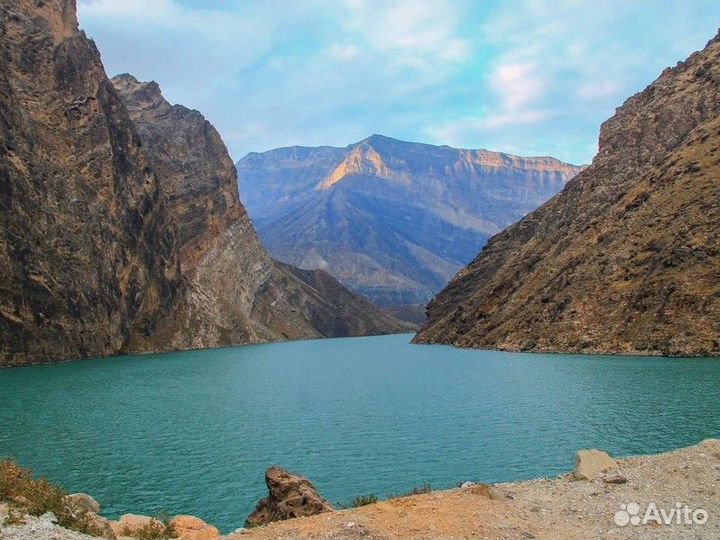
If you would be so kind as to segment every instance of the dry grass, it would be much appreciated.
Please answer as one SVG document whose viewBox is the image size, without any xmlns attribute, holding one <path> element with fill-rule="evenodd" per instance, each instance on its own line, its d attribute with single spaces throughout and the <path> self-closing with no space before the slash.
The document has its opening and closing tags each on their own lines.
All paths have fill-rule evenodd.
<svg viewBox="0 0 720 540">
<path fill-rule="evenodd" d="M 31 469 L 24 469 L 11 459 L 0 460 L 0 501 L 8 504 L 10 508 L 9 518 L 15 524 L 21 520 L 21 516 L 26 513 L 36 517 L 51 511 L 56 517 L 60 526 L 97 537 L 102 533 L 92 524 L 86 511 L 69 506 L 64 498 L 68 495 L 61 487 L 55 485 L 43 477 L 33 478 Z"/>
</svg>

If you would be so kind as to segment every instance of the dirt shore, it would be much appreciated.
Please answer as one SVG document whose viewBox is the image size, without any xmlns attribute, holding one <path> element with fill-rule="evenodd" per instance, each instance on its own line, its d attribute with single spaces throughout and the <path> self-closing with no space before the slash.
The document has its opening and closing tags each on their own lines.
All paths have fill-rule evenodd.
<svg viewBox="0 0 720 540">
<path fill-rule="evenodd" d="M 477 484 L 466 487 L 388 500 L 357 508 L 273 523 L 221 538 L 239 540 L 280 538 L 365 539 L 483 538 L 492 539 L 536 538 L 578 539 L 585 538 L 616 539 L 720 539 L 720 440 L 709 439 L 697 445 L 662 454 L 618 459 L 615 467 L 600 473 L 591 480 L 576 480 L 571 473 L 555 478 L 489 485 Z M 0 505 L 0 540 L 37 539 L 76 540 L 92 538 L 60 527 L 42 518 L 27 517 L 25 525 L 3 527 L 3 519 L 7 513 L 7 505 Z M 651 503 L 657 506 L 657 522 L 674 509 L 670 524 L 642 522 Z M 677 514 L 677 503 L 689 506 L 688 519 Z M 692 519 L 692 511 L 699 511 L 696 516 L 702 523 Z M 638 524 L 627 523 L 633 517 Z M 238 516 L 239 523 L 245 516 Z"/>
<path fill-rule="evenodd" d="M 273 523 L 228 537 L 235 539 L 304 538 L 386 538 L 391 539 L 414 538 L 556 538 L 560 539 L 593 538 L 622 539 L 720 538 L 720 440 L 711 439 L 694 446 L 658 455 L 634 457 L 618 460 L 618 466 L 591 480 L 575 480 L 570 473 L 557 478 L 491 485 L 489 491 L 481 486 L 473 486 L 390 500 L 354 509 Z M 678 522 L 674 514 L 670 525 L 656 523 L 617 525 L 613 517 L 629 503 L 640 505 L 637 517 L 642 520 L 650 503 L 667 513 L 676 507 L 676 503 L 686 504 L 691 510 L 703 510 L 708 514 L 705 524 Z M 619 514 L 618 520 L 634 516 Z M 702 521 L 703 513 L 695 515 Z"/>
</svg>

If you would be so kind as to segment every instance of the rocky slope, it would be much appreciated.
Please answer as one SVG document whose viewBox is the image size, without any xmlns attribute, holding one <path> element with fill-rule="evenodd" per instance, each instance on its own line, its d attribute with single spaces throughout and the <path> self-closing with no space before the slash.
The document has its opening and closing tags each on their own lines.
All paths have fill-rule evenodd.
<svg viewBox="0 0 720 540">
<path fill-rule="evenodd" d="M 326 288 L 315 287 L 282 265 L 276 264 L 260 245 L 237 195 L 236 172 L 216 131 L 196 112 L 167 104 L 153 84 L 143 85 L 126 77 L 116 80 L 120 93 L 107 78 L 94 44 L 78 29 L 74 0 L 56 0 L 45 2 L 1 0 L 0 5 L 0 269 L 0 365 L 14 365 L 129 352 L 223 345 L 277 339 L 379 333 L 404 329 L 398 322 L 349 293 L 338 294 L 338 289 L 319 278 Z"/>
<path fill-rule="evenodd" d="M 720 161 L 720 41 L 717 36 L 702 50 L 665 72 L 642 92 L 628 99 L 601 128 L 599 151 L 591 166 L 568 183 L 563 192 L 516 224 L 491 239 L 477 258 L 466 268 L 428 305 L 429 321 L 414 340 L 420 343 L 451 343 L 459 346 L 518 350 L 685 355 L 720 355 Z"/>
<path fill-rule="evenodd" d="M 278 259 L 305 268 L 324 268 L 344 284 L 384 306 L 405 306 L 425 302 L 477 253 L 488 237 L 514 222 L 558 192 L 581 169 L 550 158 L 525 158 L 481 150 L 465 150 L 399 141 L 378 135 L 344 148 L 325 147 L 313 148 L 295 147 L 250 154 L 237 163 L 241 194 L 264 245 Z"/>
</svg>

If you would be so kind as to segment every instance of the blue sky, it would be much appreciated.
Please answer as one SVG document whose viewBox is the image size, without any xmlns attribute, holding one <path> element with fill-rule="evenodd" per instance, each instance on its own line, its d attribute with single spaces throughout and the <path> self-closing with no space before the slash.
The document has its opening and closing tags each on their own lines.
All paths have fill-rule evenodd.
<svg viewBox="0 0 720 540">
<path fill-rule="evenodd" d="M 703 46 L 720 27 L 720 3 L 716 0 L 591 0 L 446 0 L 263 0 L 78 0 L 80 25 L 97 44 L 109 75 L 128 72 L 143 80 L 157 80 L 168 100 L 199 110 L 217 127 L 235 160 L 250 152 L 297 144 L 344 146 L 376 133 L 411 141 L 504 151 L 524 155 L 550 155 L 575 163 L 588 163 L 596 151 L 599 126 L 625 99 L 655 79 L 661 71 Z"/>
</svg>

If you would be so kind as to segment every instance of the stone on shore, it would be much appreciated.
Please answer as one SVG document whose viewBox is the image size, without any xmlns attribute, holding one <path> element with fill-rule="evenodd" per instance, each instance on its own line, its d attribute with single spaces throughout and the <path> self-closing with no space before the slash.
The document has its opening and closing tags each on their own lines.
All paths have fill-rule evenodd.
<svg viewBox="0 0 720 540">
<path fill-rule="evenodd" d="M 219 530 L 215 527 L 196 517 L 188 515 L 177 515 L 170 522 L 170 526 L 174 528 L 175 533 L 174 537 L 183 540 L 211 540 L 219 537 Z"/>
<path fill-rule="evenodd" d="M 117 537 L 129 536 L 134 537 L 144 529 L 152 527 L 160 530 L 164 530 L 164 526 L 162 522 L 154 518 L 147 516 L 131 514 L 123 514 L 118 521 L 110 521 L 109 524 L 112 530 Z"/>
<path fill-rule="evenodd" d="M 97 514 L 100 512 L 100 504 L 91 496 L 84 493 L 77 493 L 66 496 L 65 500 L 73 506 L 87 512 L 91 512 Z"/>
<path fill-rule="evenodd" d="M 310 481 L 305 477 L 288 472 L 279 467 L 273 466 L 266 470 L 265 479 L 269 492 L 268 496 L 259 501 L 254 511 L 246 520 L 245 527 L 254 527 L 264 525 L 271 522 L 314 515 L 327 512 L 332 512 L 334 509 L 331 504 L 320 496 Z"/>
<path fill-rule="evenodd" d="M 583 480 L 591 480 L 597 477 L 600 473 L 609 469 L 617 467 L 617 463 L 607 453 L 597 449 L 591 449 L 589 450 L 581 450 L 577 452 L 575 469 L 573 475 L 576 479 Z"/>
</svg>

